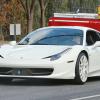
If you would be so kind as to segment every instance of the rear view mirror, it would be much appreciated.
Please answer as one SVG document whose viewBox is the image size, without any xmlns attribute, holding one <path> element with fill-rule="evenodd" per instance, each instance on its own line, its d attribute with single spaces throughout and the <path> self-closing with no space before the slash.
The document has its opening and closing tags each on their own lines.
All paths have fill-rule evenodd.
<svg viewBox="0 0 100 100">
<path fill-rule="evenodd" d="M 100 47 L 100 41 L 96 41 L 94 45 L 93 44 L 93 48 Z"/>
</svg>

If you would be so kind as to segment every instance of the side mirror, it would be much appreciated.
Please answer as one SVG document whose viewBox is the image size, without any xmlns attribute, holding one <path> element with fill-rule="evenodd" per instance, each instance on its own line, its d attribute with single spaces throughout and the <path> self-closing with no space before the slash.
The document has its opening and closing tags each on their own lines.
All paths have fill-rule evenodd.
<svg viewBox="0 0 100 100">
<path fill-rule="evenodd" d="M 100 47 L 100 41 L 96 41 L 94 45 L 93 44 L 93 48 Z"/>
<path fill-rule="evenodd" d="M 16 45 L 16 41 L 12 41 L 8 44 L 12 45 Z"/>
</svg>

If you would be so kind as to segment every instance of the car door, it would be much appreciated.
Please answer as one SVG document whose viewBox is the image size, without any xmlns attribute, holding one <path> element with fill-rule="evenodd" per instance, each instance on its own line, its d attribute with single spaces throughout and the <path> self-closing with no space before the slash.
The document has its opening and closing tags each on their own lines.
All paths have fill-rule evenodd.
<svg viewBox="0 0 100 100">
<path fill-rule="evenodd" d="M 100 47 L 93 48 L 93 47 L 96 42 L 96 41 L 100 41 L 100 33 L 93 30 L 88 30 L 86 34 L 86 38 L 87 46 L 89 50 L 89 71 L 92 75 L 95 74 L 99 73 L 100 69 Z"/>
</svg>

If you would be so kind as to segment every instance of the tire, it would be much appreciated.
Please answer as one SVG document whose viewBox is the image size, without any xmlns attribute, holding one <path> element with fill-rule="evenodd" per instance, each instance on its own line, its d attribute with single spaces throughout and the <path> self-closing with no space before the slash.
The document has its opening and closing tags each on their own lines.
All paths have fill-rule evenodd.
<svg viewBox="0 0 100 100">
<path fill-rule="evenodd" d="M 75 79 L 78 84 L 84 84 L 87 80 L 88 76 L 89 64 L 87 56 L 83 53 L 80 53 L 77 60 L 75 70 Z"/>
<path fill-rule="evenodd" d="M 14 79 L 11 78 L 0 78 L 0 83 L 9 83 Z"/>
</svg>

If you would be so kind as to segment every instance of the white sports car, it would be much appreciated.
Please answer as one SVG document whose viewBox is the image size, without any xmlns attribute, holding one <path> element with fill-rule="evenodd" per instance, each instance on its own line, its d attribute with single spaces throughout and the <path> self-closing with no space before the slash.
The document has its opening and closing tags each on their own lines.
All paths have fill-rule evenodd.
<svg viewBox="0 0 100 100">
<path fill-rule="evenodd" d="M 18 43 L 15 45 L 2 45 L 0 49 L 0 78 L 1 80 L 6 79 L 10 80 L 14 78 L 44 78 L 63 79 L 75 79 L 78 83 L 82 84 L 86 82 L 88 77 L 96 76 L 100 76 L 100 33 L 97 31 L 93 29 L 85 27 L 74 26 L 64 27 L 60 27 L 56 26 L 58 27 L 47 27 L 38 29 L 34 31 L 29 34 Z"/>
</svg>

